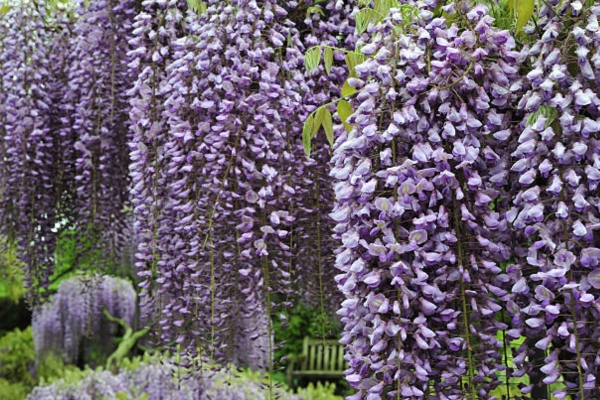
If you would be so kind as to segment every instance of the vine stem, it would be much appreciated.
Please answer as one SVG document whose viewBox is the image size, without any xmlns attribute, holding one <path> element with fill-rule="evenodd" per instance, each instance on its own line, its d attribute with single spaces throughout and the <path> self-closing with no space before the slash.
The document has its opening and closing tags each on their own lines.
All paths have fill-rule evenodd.
<svg viewBox="0 0 600 400">
<path fill-rule="evenodd" d="M 471 393 L 471 397 L 473 400 L 477 399 L 474 380 L 473 352 L 470 335 L 470 322 L 468 314 L 468 307 L 465 292 L 465 284 L 463 275 L 461 272 L 460 283 L 461 299 L 462 305 L 463 323 L 465 327 L 465 337 L 467 348 L 467 356 L 468 370 L 469 388 Z M 459 266 L 464 268 L 464 251 L 463 247 L 460 223 L 459 208 L 458 202 L 456 198 L 456 192 L 453 190 L 452 195 L 454 214 L 454 220 L 457 239 L 457 249 Z"/>
<path fill-rule="evenodd" d="M 325 340 L 325 308 L 324 304 L 323 281 L 323 269 L 321 253 L 321 229 L 320 206 L 319 198 L 320 194 L 319 179 L 318 169 L 315 169 L 315 189 L 317 217 L 317 257 L 319 280 L 319 296 L 321 312 L 321 330 L 322 340 Z"/>
<path fill-rule="evenodd" d="M 267 337 L 269 345 L 268 346 L 269 351 L 268 352 L 269 371 L 268 378 L 269 382 L 268 386 L 269 390 L 269 399 L 273 400 L 273 374 L 274 370 L 273 355 L 273 342 L 272 338 L 274 330 L 271 316 L 272 310 L 271 304 L 270 285 L 269 262 L 268 256 L 264 257 L 263 265 L 264 285 L 266 293 L 266 302 L 267 328 L 268 330 Z M 266 223 L 266 217 L 263 211 L 262 221 L 264 226 Z"/>
<path fill-rule="evenodd" d="M 211 272 L 211 278 L 210 276 L 211 284 L 210 288 L 211 300 L 211 334 L 210 357 L 211 363 L 214 362 L 215 335 L 215 317 L 216 313 L 215 300 L 216 285 L 215 272 L 214 251 L 212 227 L 209 231 L 208 239 L 209 241 L 209 256 Z"/>
<path fill-rule="evenodd" d="M 570 299 L 570 311 L 573 324 L 573 332 L 575 339 L 576 362 L 578 379 L 579 398 L 583 400 L 584 390 L 583 375 L 581 363 L 581 354 L 578 330 L 577 324 L 578 324 L 573 293 L 574 289 L 572 289 Z M 569 247 L 569 230 L 566 221 L 562 220 L 563 237 L 565 244 L 565 250 L 568 251 Z M 565 187 L 563 186 L 561 190 L 561 199 L 563 202 L 566 198 Z M 569 281 L 573 281 L 573 273 L 572 269 L 569 269 Z"/>
<path fill-rule="evenodd" d="M 509 363 L 508 356 L 508 348 L 510 344 L 506 336 L 506 331 L 502 330 L 503 349 L 504 355 L 504 362 L 507 369 L 507 373 L 505 376 L 505 382 L 507 393 L 507 398 L 510 399 L 510 380 L 508 374 L 508 367 L 509 369 L 508 361 Z M 504 310 L 501 310 L 501 318 L 503 322 L 504 320 Z"/>
<path fill-rule="evenodd" d="M 244 126 L 244 122 L 242 118 L 242 122 L 240 125 L 236 136 L 236 140 L 233 147 L 233 150 L 230 156 L 228 164 L 225 170 L 223 178 L 220 183 L 219 189 L 214 205 L 211 210 L 209 214 L 209 218 L 207 230 L 210 232 L 212 231 L 214 220 L 214 215 L 219 204 L 220 198 L 229 175 L 233 162 L 239 142 L 241 133 L 242 126 Z M 206 247 L 207 243 L 209 239 L 209 235 L 207 235 L 203 243 L 201 250 L 202 252 Z"/>
</svg>

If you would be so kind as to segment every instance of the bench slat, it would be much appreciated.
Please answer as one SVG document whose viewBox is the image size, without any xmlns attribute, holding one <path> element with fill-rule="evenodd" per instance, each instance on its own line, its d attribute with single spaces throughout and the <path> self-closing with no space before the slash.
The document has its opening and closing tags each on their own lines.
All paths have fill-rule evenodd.
<svg viewBox="0 0 600 400">
<path fill-rule="evenodd" d="M 318 369 L 316 365 L 316 346 L 312 345 L 310 346 L 309 347 L 309 362 L 308 369 L 311 370 L 316 370 Z"/>
<path fill-rule="evenodd" d="M 337 356 L 338 360 L 336 367 L 336 369 L 340 370 L 344 370 L 345 368 L 344 355 L 344 351 L 343 346 L 340 345 L 339 349 L 338 347 L 338 352 Z"/>
<path fill-rule="evenodd" d="M 316 358 L 315 369 L 318 370 L 323 370 L 324 354 L 324 346 L 323 346 L 319 344 L 316 346 Z"/>
<path fill-rule="evenodd" d="M 328 368 L 330 371 L 334 371 L 337 370 L 336 365 L 337 358 L 337 354 L 338 346 L 330 346 L 329 350 L 330 352 L 330 362 Z"/>
</svg>

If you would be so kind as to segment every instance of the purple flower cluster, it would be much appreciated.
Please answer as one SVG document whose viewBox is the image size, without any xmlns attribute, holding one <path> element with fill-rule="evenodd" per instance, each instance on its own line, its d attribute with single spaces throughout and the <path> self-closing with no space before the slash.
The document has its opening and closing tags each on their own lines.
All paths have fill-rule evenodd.
<svg viewBox="0 0 600 400">
<path fill-rule="evenodd" d="M 31 302 L 36 304 L 49 285 L 55 262 L 54 255 L 57 238 L 66 230 L 78 230 L 78 260 L 83 264 L 114 265 L 123 248 L 126 215 L 123 210 L 128 203 L 128 119 L 125 90 L 131 81 L 126 63 L 127 41 L 135 8 L 134 1 L 118 2 L 106 0 L 87 5 L 83 1 L 78 3 L 76 17 L 71 19 L 59 10 L 48 11 L 34 0 L 12 4 L 2 19 L 3 28 L 0 55 L 3 67 L 0 118 L 0 233 L 12 243 L 18 243 L 20 256 L 26 264 L 26 282 Z"/>
<path fill-rule="evenodd" d="M 136 17 L 132 67 L 138 71 L 138 79 L 131 93 L 131 115 L 133 130 L 131 172 L 137 231 L 141 238 L 137 256 L 142 288 L 158 301 L 160 335 L 163 342 L 175 342 L 217 358 L 233 360 L 241 345 L 243 353 L 256 353 L 261 360 L 248 363 L 268 367 L 273 354 L 270 319 L 274 302 L 271 291 L 293 296 L 298 279 L 307 277 L 314 282 L 315 273 L 328 283 L 325 263 L 332 243 L 327 234 L 326 208 L 333 201 L 326 171 L 326 148 L 317 153 L 322 161 L 304 160 L 300 138 L 301 121 L 323 101 L 339 91 L 343 70 L 337 67 L 329 78 L 323 73 L 307 79 L 300 70 L 305 49 L 318 42 L 315 36 L 303 37 L 295 25 L 296 1 L 283 6 L 274 1 L 209 2 L 207 10 L 199 15 L 176 2 L 145 2 L 145 10 Z M 316 26 L 327 44 L 336 44 L 337 21 L 346 20 L 351 8 L 332 4 L 327 5 L 336 19 L 327 24 L 316 17 L 304 22 Z M 248 324 L 252 317 L 266 324 Z"/>
<path fill-rule="evenodd" d="M 370 58 L 356 67 L 356 75 L 348 83 L 358 90 L 349 121 L 355 128 L 349 133 L 341 132 L 336 141 L 331 176 L 335 178 L 336 203 L 331 217 L 338 223 L 334 230 L 341 245 L 337 251 L 338 287 L 347 297 L 338 313 L 346 327 L 341 343 L 347 344 L 348 382 L 359 391 L 351 399 L 410 398 L 489 398 L 502 381 L 500 376 L 521 376 L 532 368 L 534 346 L 548 352 L 541 371 L 547 377 L 520 389 L 529 394 L 536 383 L 553 384 L 561 375 L 567 385 L 554 396 L 597 394 L 598 356 L 598 293 L 594 232 L 598 213 L 593 161 L 599 156 L 594 135 L 598 126 L 598 69 L 593 70 L 585 49 L 598 45 L 595 7 L 582 16 L 573 4 L 560 12 L 588 25 L 584 29 L 577 24 L 568 35 L 577 45 L 578 60 L 561 59 L 560 43 L 544 34 L 539 43 L 519 50 L 510 32 L 496 29 L 485 5 L 457 11 L 452 3 L 442 8 L 446 14 L 464 19 L 463 27 L 436 16 L 427 6 L 407 5 L 393 11 L 380 25 L 370 27 L 360 51 Z M 523 336 L 540 340 L 525 342 L 515 354 L 516 371 L 512 371 L 502 347 Z M 556 110 L 557 117 L 540 115 L 532 126 L 525 123 L 543 104 Z M 541 9 L 547 31 L 559 22 L 547 6 Z M 522 77 L 521 64 L 532 63 L 532 72 Z M 416 21 L 408 20 L 411 11 L 418 15 Z M 577 71 L 568 79 L 569 69 Z"/>
<path fill-rule="evenodd" d="M 128 242 L 137 243 L 136 262 L 145 310 L 156 311 L 156 339 L 196 355 L 273 369 L 273 316 L 278 308 L 299 300 L 319 306 L 323 314 L 340 303 L 339 315 L 345 327 L 341 342 L 347 345 L 347 379 L 357 392 L 351 399 L 494 398 L 500 384 L 510 389 L 511 377 L 529 376 L 513 396 L 546 397 L 549 385 L 560 383 L 554 397 L 591 398 L 598 395 L 600 324 L 600 194 L 600 96 L 600 7 L 578 1 L 545 0 L 522 36 L 498 28 L 484 5 L 404 1 L 358 37 L 353 28 L 359 5 L 338 0 L 311 2 L 264 0 L 205 1 L 199 10 L 191 10 L 185 0 L 78 1 L 75 19 L 48 14 L 38 2 L 22 1 L 1 18 L 0 64 L 0 234 L 23 255 L 33 304 L 53 271 L 56 238 L 65 230 L 78 231 L 77 259 L 96 267 L 109 267 L 120 259 Z M 89 331 L 103 331 L 101 308 L 132 323 L 136 295 L 130 286 L 115 295 L 117 280 L 65 281 L 52 303 L 35 307 L 36 349 L 63 348 L 67 359 L 77 359 L 80 339 Z M 354 111 L 345 124 L 337 125 L 333 157 L 323 135 L 318 135 L 310 160 L 303 153 L 301 123 L 318 107 L 340 97 L 342 85 L 357 92 L 346 97 Z M 303 72 L 304 53 L 313 46 L 333 46 L 333 65 Z M 352 68 L 347 83 L 343 50 L 356 47 L 367 60 Z M 509 355 L 513 339 L 523 343 Z M 379 13 L 385 1 L 374 1 Z"/>
<path fill-rule="evenodd" d="M 515 283 L 507 305 L 512 325 L 511 336 L 529 338 L 519 350 L 516 360 L 520 375 L 535 370 L 533 353 L 542 351 L 540 373 L 545 384 L 553 384 L 563 377 L 566 388 L 554 392 L 555 397 L 591 398 L 598 393 L 600 370 L 598 354 L 600 306 L 599 224 L 600 199 L 597 189 L 600 178 L 600 149 L 597 139 L 600 128 L 600 57 L 600 31 L 598 27 L 600 7 L 582 8 L 579 2 L 550 2 L 541 8 L 538 25 L 543 34 L 528 50 L 531 68 L 519 84 L 528 89 L 516 105 L 523 119 L 509 144 L 513 163 L 510 169 L 513 203 L 505 216 L 513 230 L 514 262 L 507 267 L 507 273 Z M 524 393 L 535 389 L 527 386 Z"/>
<path fill-rule="evenodd" d="M 135 291 L 130 283 L 122 279 L 109 276 L 93 276 L 89 278 L 75 277 L 62 281 L 57 292 L 48 302 L 34 308 L 32 324 L 35 348 L 38 360 L 51 352 L 63 357 L 65 361 L 73 363 L 77 361 L 81 355 L 81 342 L 85 336 L 97 345 L 102 345 L 104 349 L 113 347 L 113 338 L 116 332 L 115 325 L 109 322 L 103 314 L 105 308 L 113 317 L 122 319 L 132 327 L 134 322 L 137 298 Z"/>
<path fill-rule="evenodd" d="M 27 285 L 47 286 L 50 274 L 49 270 L 53 257 L 55 239 L 52 231 L 56 222 L 56 207 L 58 196 L 54 182 L 59 180 L 60 168 L 55 168 L 56 159 L 54 135 L 50 133 L 49 115 L 52 111 L 47 84 L 51 75 L 46 43 L 52 39 L 44 26 L 45 11 L 43 5 L 38 6 L 28 1 L 13 7 L 2 17 L 3 35 L 0 50 L 0 62 L 3 66 L 0 114 L 1 129 L 0 140 L 0 233 L 12 244 L 18 244 L 20 254 L 28 266 L 26 277 Z"/>
<path fill-rule="evenodd" d="M 83 258 L 89 259 L 95 265 L 102 268 L 115 261 L 115 257 L 124 242 L 122 235 L 125 224 L 124 208 L 128 203 L 128 144 L 129 134 L 126 91 L 131 86 L 132 78 L 127 67 L 128 39 L 131 34 L 131 24 L 136 11 L 135 0 L 117 2 L 112 0 L 102 0 L 89 3 L 80 1 L 77 8 L 80 17 L 73 27 L 71 43 L 71 62 L 67 71 L 68 85 L 65 95 L 69 101 L 67 117 L 71 128 L 76 134 L 74 161 L 76 187 L 73 222 L 74 228 L 81 232 L 82 241 L 78 245 Z"/>
<path fill-rule="evenodd" d="M 34 400 L 58 400 L 79 399 L 83 400 L 103 398 L 119 398 L 123 396 L 130 398 L 146 398 L 150 400 L 161 400 L 165 399 L 182 400 L 207 400 L 211 399 L 230 400 L 260 400 L 268 397 L 268 390 L 262 383 L 260 379 L 240 375 L 236 369 L 226 369 L 215 371 L 210 370 L 206 365 L 197 370 L 193 370 L 179 366 L 174 360 L 162 357 L 145 359 L 134 368 L 130 367 L 122 370 L 116 376 L 105 370 L 90 371 L 89 375 L 75 382 L 59 381 L 50 385 L 37 387 L 28 395 L 27 399 Z M 276 389 L 273 394 L 285 400 L 304 400 L 304 396 L 292 394 L 282 389 Z"/>
</svg>

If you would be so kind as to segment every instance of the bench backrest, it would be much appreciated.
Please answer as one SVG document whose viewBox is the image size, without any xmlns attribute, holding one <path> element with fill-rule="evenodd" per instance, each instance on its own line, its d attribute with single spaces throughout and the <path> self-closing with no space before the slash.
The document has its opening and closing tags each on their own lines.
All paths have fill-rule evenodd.
<svg viewBox="0 0 600 400">
<path fill-rule="evenodd" d="M 303 343 L 303 354 L 305 357 L 302 366 L 302 370 L 308 371 L 340 372 L 346 369 L 346 365 L 343 357 L 344 355 L 344 346 L 340 344 L 335 340 L 322 340 L 306 337 L 305 336 Z"/>
</svg>

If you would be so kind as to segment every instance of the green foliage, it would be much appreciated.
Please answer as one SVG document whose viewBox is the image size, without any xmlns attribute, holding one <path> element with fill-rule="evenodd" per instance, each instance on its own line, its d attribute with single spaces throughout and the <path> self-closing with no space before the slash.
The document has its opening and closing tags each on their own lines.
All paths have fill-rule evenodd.
<svg viewBox="0 0 600 400">
<path fill-rule="evenodd" d="M 501 29 L 511 30 L 511 31 L 515 29 L 516 20 L 514 12 L 511 6 L 511 2 L 514 0 L 488 0 L 481 2 L 488 7 L 490 11 L 490 15 L 494 18 L 496 26 Z"/>
<path fill-rule="evenodd" d="M 22 268 L 23 264 L 18 258 L 16 250 L 16 245 L 9 243 L 4 238 L 0 238 L 0 250 L 4 250 L 4 252 L 0 254 L 0 298 L 7 298 L 17 304 L 24 294 L 24 287 L 23 282 L 24 276 Z"/>
<path fill-rule="evenodd" d="M 335 384 L 328 382 L 318 382 L 314 386 L 312 382 L 305 388 L 298 388 L 297 393 L 303 400 L 343 400 L 343 397 L 337 396 L 334 393 L 336 388 Z"/>
<path fill-rule="evenodd" d="M 196 0 L 187 0 L 187 2 L 189 9 L 199 14 L 200 15 L 204 14 L 207 10 L 207 6 L 205 2 L 204 1 Z"/>
<path fill-rule="evenodd" d="M 82 370 L 73 365 L 65 364 L 61 358 L 52 354 L 48 354 L 38 363 L 37 372 L 38 384 L 50 384 L 60 380 L 66 380 L 70 382 L 76 382 L 87 376 L 92 371 L 89 369 Z"/>
<path fill-rule="evenodd" d="M 316 134 L 316 132 L 313 128 L 315 124 L 314 117 L 314 113 L 311 113 L 306 120 L 303 126 L 302 139 L 304 149 L 307 156 L 310 156 L 311 150 L 311 140 L 313 136 L 313 130 Z"/>
<path fill-rule="evenodd" d="M 349 84 L 346 79 L 341 90 L 342 94 L 341 98 L 332 101 L 319 107 L 308 116 L 303 126 L 302 141 L 306 155 L 309 157 L 311 153 L 311 141 L 322 126 L 324 130 L 329 144 L 333 147 L 334 141 L 333 122 L 331 112 L 325 108 L 332 104 L 338 103 L 338 115 L 348 131 L 352 130 L 350 125 L 346 123 L 347 118 L 353 112 L 349 104 L 345 99 L 355 94 L 357 90 Z M 349 51 L 329 46 L 313 46 L 306 51 L 304 60 L 306 72 L 309 74 L 313 73 L 319 66 L 321 61 L 321 55 L 323 55 L 325 70 L 329 75 L 333 62 L 333 51 L 336 50 L 346 53 L 345 60 L 349 73 L 349 77 L 356 77 L 355 67 L 366 60 L 366 56 L 357 51 Z M 343 114 L 339 114 L 341 107 Z M 339 102 L 344 102 L 341 106 Z M 348 114 L 348 108 L 350 108 L 350 112 Z"/>
<path fill-rule="evenodd" d="M 359 35 L 365 32 L 369 24 L 374 18 L 375 13 L 373 9 L 369 8 L 361 8 L 356 15 L 356 30 Z"/>
<path fill-rule="evenodd" d="M 130 394 L 140 390 L 132 386 L 129 391 L 125 392 L 120 392 L 116 393 L 116 399 L 119 400 L 148 400 L 150 396 L 149 393 L 142 393 L 138 395 L 137 396 L 137 392 L 134 396 L 136 397 L 131 397 Z"/>
<path fill-rule="evenodd" d="M 546 119 L 545 128 L 551 125 L 558 120 L 559 116 L 558 111 L 556 108 L 545 105 L 541 105 L 536 112 L 532 113 L 529 117 L 526 124 L 528 126 L 534 125 L 536 123 L 540 116 L 544 116 Z"/>
<path fill-rule="evenodd" d="M 377 24 L 381 22 L 389 15 L 391 8 L 398 8 L 402 16 L 402 23 L 394 29 L 396 34 L 406 33 L 409 27 L 418 16 L 419 8 L 412 4 L 401 4 L 396 0 L 375 0 L 373 4 L 373 8 L 368 7 L 370 2 L 359 2 L 359 4 L 365 6 L 360 9 L 356 15 L 356 30 L 359 35 L 365 32 L 370 24 Z"/>
<path fill-rule="evenodd" d="M 338 115 L 341 121 L 348 132 L 352 131 L 352 125 L 350 125 L 347 121 L 348 117 L 353 114 L 353 110 L 349 102 L 345 100 L 340 100 L 338 103 L 337 107 Z"/>
<path fill-rule="evenodd" d="M 324 50 L 324 56 L 323 54 L 324 59 L 324 63 L 326 71 L 326 72 L 329 76 L 333 62 L 333 51 L 331 47 L 326 47 Z"/>
<path fill-rule="evenodd" d="M 51 292 L 55 292 L 62 281 L 81 273 L 99 273 L 97 265 L 103 265 L 110 271 L 114 271 L 116 266 L 106 260 L 101 259 L 101 249 L 92 250 L 92 244 L 90 238 L 81 237 L 81 234 L 75 230 L 68 229 L 61 232 L 58 238 L 54 255 L 55 263 L 55 267 L 50 278 L 51 282 L 49 289 Z"/>
<path fill-rule="evenodd" d="M 0 400 L 17 400 L 25 398 L 29 392 L 31 388 L 27 385 L 23 383 L 19 382 L 12 382 L 2 378 L 0 378 Z"/>
<path fill-rule="evenodd" d="M 288 356 L 291 354 L 301 354 L 303 341 L 305 336 L 316 338 L 329 339 L 338 339 L 338 334 L 340 330 L 339 321 L 335 318 L 328 316 L 322 316 L 319 307 L 309 307 L 304 304 L 299 304 L 294 307 L 283 312 L 286 322 L 285 327 L 279 328 L 279 324 L 275 324 L 275 343 L 285 342 L 282 347 L 275 352 L 275 359 L 277 360 L 284 356 Z M 322 332 L 325 332 L 326 337 L 322 338 Z"/>
<path fill-rule="evenodd" d="M 32 331 L 32 327 L 22 330 L 16 329 L 3 336 L 0 340 L 0 400 L 15 400 L 24 399 L 31 389 L 40 383 L 51 383 L 60 379 L 67 379 L 72 382 L 76 382 L 86 376 L 90 372 L 82 371 L 73 366 L 66 366 L 60 358 L 50 354 L 36 364 L 36 359 Z M 36 371 L 33 375 L 34 366 Z"/>
<path fill-rule="evenodd" d="M 310 18 L 312 14 L 319 14 L 323 16 L 325 15 L 323 11 L 321 6 L 317 5 L 315 6 L 311 6 L 307 7 L 306 12 L 306 18 Z"/>
<path fill-rule="evenodd" d="M 256 387 L 268 388 L 272 384 L 273 394 L 273 398 L 288 398 L 290 393 L 286 385 L 282 382 L 276 382 L 267 374 L 263 372 L 249 369 L 237 369 L 234 365 L 229 365 L 228 367 L 220 369 L 220 374 L 214 379 L 212 383 L 218 393 L 218 387 L 231 387 L 236 389 L 236 392 L 245 394 L 243 398 L 250 400 L 263 400 L 266 393 L 257 393 Z"/>
<path fill-rule="evenodd" d="M 518 36 L 518 34 L 523 33 L 523 29 L 533 15 L 535 4 L 535 0 L 509 0 L 509 7 L 513 12 L 516 19 L 516 27 L 515 32 Z"/>
<path fill-rule="evenodd" d="M 0 340 L 0 377 L 10 382 L 19 383 L 28 386 L 34 385 L 35 381 L 29 372 L 35 361 L 35 352 L 33 342 L 32 329 L 30 327 L 22 331 L 18 328 L 13 331 L 6 334 Z"/>
<path fill-rule="evenodd" d="M 310 74 L 314 72 L 318 67 L 320 62 L 321 56 L 322 51 L 320 46 L 313 46 L 306 51 L 304 59 L 304 65 L 307 73 Z"/>
<path fill-rule="evenodd" d="M 56 291 L 61 281 L 67 279 L 76 273 L 77 257 L 77 247 L 76 232 L 69 230 L 61 233 L 58 239 L 55 252 L 55 268 L 53 273 L 50 278 L 52 283 L 49 290 Z"/>
<path fill-rule="evenodd" d="M 312 113 L 308 117 L 303 127 L 303 134 L 302 139 L 305 152 L 310 157 L 311 149 L 311 141 L 322 126 L 324 130 L 328 141 L 331 147 L 334 143 L 333 122 L 331 112 L 327 109 L 325 105 L 318 108 Z"/>
<path fill-rule="evenodd" d="M 366 56 L 356 52 L 348 52 L 345 57 L 345 61 L 349 72 L 349 77 L 356 77 L 356 69 L 355 71 L 356 66 L 362 63 L 366 60 Z M 346 97 L 346 95 L 342 94 L 343 97 Z"/>
</svg>

